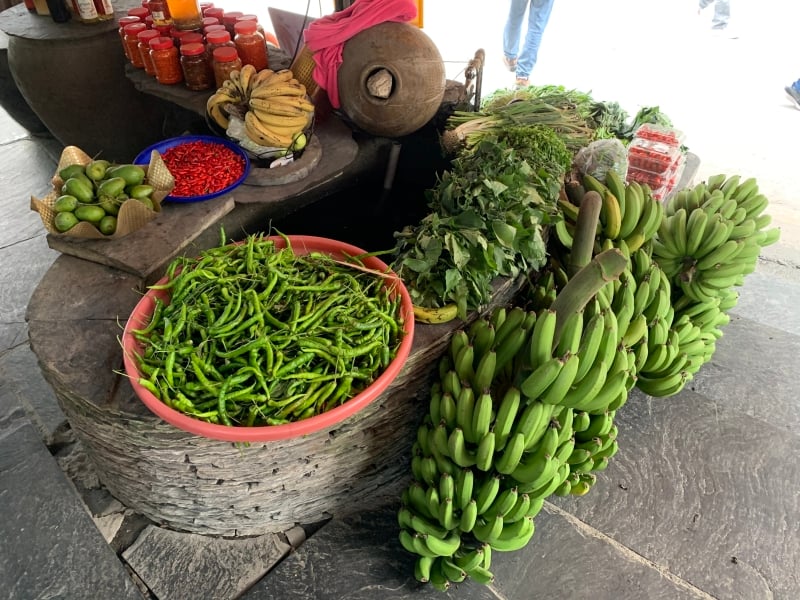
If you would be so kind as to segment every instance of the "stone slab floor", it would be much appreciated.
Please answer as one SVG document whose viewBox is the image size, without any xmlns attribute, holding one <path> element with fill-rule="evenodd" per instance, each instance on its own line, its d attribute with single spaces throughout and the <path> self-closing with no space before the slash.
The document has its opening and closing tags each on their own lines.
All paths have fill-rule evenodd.
<svg viewBox="0 0 800 600">
<path fill-rule="evenodd" d="M 0 594 L 9 599 L 192 599 L 301 600 L 414 598 L 619 600 L 688 599 L 763 600 L 800 598 L 800 403 L 797 398 L 800 343 L 800 317 L 795 300 L 800 294 L 796 266 L 777 260 L 762 260 L 757 271 L 748 277 L 740 302 L 713 359 L 680 395 L 658 401 L 636 392 L 618 418 L 620 450 L 588 497 L 550 501 L 536 520 L 537 532 L 527 549 L 493 558 L 496 581 L 491 587 L 466 582 L 443 594 L 412 580 L 412 559 L 396 541 L 396 500 L 376 501 L 376 511 L 296 528 L 283 534 L 244 540 L 223 540 L 165 530 L 134 514 L 104 492 L 75 442 L 29 347 L 24 312 L 32 292 L 57 255 L 47 245 L 38 215 L 29 210 L 29 196 L 45 194 L 62 147 L 51 138 L 34 137 L 4 112 L 0 114 L 0 446 Z"/>
</svg>

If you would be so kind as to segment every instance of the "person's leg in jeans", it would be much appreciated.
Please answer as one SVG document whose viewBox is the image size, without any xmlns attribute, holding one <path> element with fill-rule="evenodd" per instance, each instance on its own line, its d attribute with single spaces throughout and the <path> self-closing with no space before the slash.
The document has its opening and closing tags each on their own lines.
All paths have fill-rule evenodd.
<svg viewBox="0 0 800 600">
<path fill-rule="evenodd" d="M 714 14 L 712 22 L 712 29 L 725 29 L 728 25 L 730 14 L 730 4 L 729 0 L 716 0 Z"/>
<path fill-rule="evenodd" d="M 517 59 L 516 78 L 519 80 L 527 80 L 537 60 L 539 49 L 544 31 L 550 16 L 554 0 L 531 0 L 529 10 L 528 27 L 523 48 Z"/>
<path fill-rule="evenodd" d="M 514 70 L 519 52 L 520 39 L 523 20 L 524 15 L 528 4 L 528 0 L 511 0 L 508 15 L 503 33 L 503 45 L 504 61 L 507 67 Z"/>
</svg>

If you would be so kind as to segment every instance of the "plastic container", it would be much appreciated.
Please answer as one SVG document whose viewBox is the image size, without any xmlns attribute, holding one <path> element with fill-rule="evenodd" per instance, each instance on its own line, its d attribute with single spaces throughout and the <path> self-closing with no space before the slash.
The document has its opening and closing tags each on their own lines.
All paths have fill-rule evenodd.
<svg viewBox="0 0 800 600">
<path fill-rule="evenodd" d="M 236 37 L 235 36 L 234 25 L 239 17 L 243 16 L 244 13 L 240 11 L 225 11 L 222 16 L 222 23 L 226 26 L 232 38 Z"/>
<path fill-rule="evenodd" d="M 129 62 L 131 60 L 127 44 L 125 42 L 125 36 L 124 27 L 131 24 L 138 23 L 142 22 L 140 18 L 136 16 L 126 16 L 119 19 L 119 27 L 118 31 L 124 54 Z"/>
<path fill-rule="evenodd" d="M 209 55 L 213 58 L 213 54 L 216 49 L 226 47 L 231 48 L 236 51 L 235 45 L 227 31 L 222 27 L 221 29 L 210 32 L 206 35 L 206 48 Z"/>
<path fill-rule="evenodd" d="M 640 138 L 655 142 L 661 142 L 674 147 L 678 147 L 684 142 L 684 134 L 679 130 L 671 127 L 661 126 L 654 124 L 645 123 L 638 128 L 634 134 L 634 138 Z"/>
<path fill-rule="evenodd" d="M 145 7 L 138 7 L 132 8 L 127 11 L 127 16 L 134 16 L 138 17 L 144 23 L 146 16 L 150 15 L 150 11 Z"/>
<path fill-rule="evenodd" d="M 164 301 L 169 301 L 168 290 L 149 290 L 136 306 L 127 321 L 122 337 L 124 366 L 134 391 L 143 403 L 156 415 L 179 429 L 208 438 L 234 442 L 259 442 L 291 439 L 327 429 L 356 414 L 382 394 L 399 375 L 409 356 L 414 336 L 413 306 L 407 289 L 399 278 L 393 275 L 386 264 L 374 255 L 363 258 L 363 266 L 386 274 L 384 285 L 393 289 L 401 297 L 401 311 L 404 321 L 404 334 L 396 355 L 386 369 L 362 392 L 335 408 L 303 420 L 281 425 L 254 427 L 218 425 L 193 418 L 168 406 L 139 384 L 139 373 L 135 356 L 142 353 L 142 345 L 130 331 L 147 326 L 154 309 L 156 297 Z M 364 250 L 340 241 L 311 236 L 287 236 L 296 255 L 303 255 L 313 252 L 321 252 L 340 260 L 346 260 L 351 256 L 364 255 Z M 277 248 L 284 248 L 287 242 L 277 235 L 273 239 Z M 157 283 L 164 284 L 165 278 Z"/>
<path fill-rule="evenodd" d="M 202 23 L 202 15 L 197 0 L 167 0 L 168 9 L 171 16 L 173 26 L 177 29 L 182 30 L 200 30 Z"/>
<path fill-rule="evenodd" d="M 222 87 L 224 81 L 229 80 L 230 73 L 235 70 L 241 70 L 242 66 L 242 62 L 235 47 L 219 47 L 214 50 L 212 56 L 212 66 L 214 74 L 215 82 L 217 88 Z"/>
<path fill-rule="evenodd" d="M 147 30 L 146 24 L 142 22 L 128 24 L 124 27 L 125 43 L 127 50 L 126 54 L 127 54 L 131 63 L 134 67 L 144 69 L 144 63 L 138 45 L 138 34 L 143 31 Z"/>
<path fill-rule="evenodd" d="M 170 37 L 159 37 L 149 41 L 151 57 L 153 61 L 155 76 L 158 82 L 165 85 L 171 85 L 183 82 L 183 74 L 178 51 Z"/>
<path fill-rule="evenodd" d="M 210 89 L 214 86 L 214 74 L 208 60 L 204 44 L 200 43 L 182 43 L 180 49 L 180 60 L 183 73 L 184 82 L 187 88 L 194 91 L 200 91 Z"/>
<path fill-rule="evenodd" d="M 223 31 L 227 33 L 227 29 L 221 24 L 217 24 L 213 25 L 210 25 L 203 28 L 203 32 L 206 37 L 210 33 L 219 31 Z M 230 37 L 229 33 L 228 35 L 229 39 Z"/>
<path fill-rule="evenodd" d="M 234 42 L 239 55 L 243 64 L 250 64 L 258 71 L 268 68 L 269 64 L 268 56 L 265 39 L 257 30 L 257 24 L 252 21 L 239 21 L 234 25 L 235 33 Z"/>
<path fill-rule="evenodd" d="M 150 54 L 150 48 L 149 41 L 160 36 L 158 30 L 149 29 L 137 33 L 138 47 L 144 66 L 145 71 L 148 75 L 155 76 L 155 70 L 152 58 Z"/>
<path fill-rule="evenodd" d="M 675 162 L 681 154 L 680 148 L 663 142 L 649 140 L 642 138 L 634 138 L 628 146 L 628 154 L 629 166 L 641 170 L 659 174 L 666 172 Z"/>
</svg>

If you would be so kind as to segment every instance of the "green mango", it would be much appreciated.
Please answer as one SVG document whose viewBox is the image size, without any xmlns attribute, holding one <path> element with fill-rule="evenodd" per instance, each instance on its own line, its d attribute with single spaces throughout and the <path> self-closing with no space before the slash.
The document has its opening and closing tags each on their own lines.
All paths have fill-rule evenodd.
<svg viewBox="0 0 800 600">
<path fill-rule="evenodd" d="M 153 193 L 154 189 L 151 185 L 145 184 L 138 184 L 140 185 L 129 186 L 126 190 L 129 197 L 137 199 L 145 198 L 149 198 Z"/>
<path fill-rule="evenodd" d="M 62 180 L 64 181 L 79 174 L 82 175 L 85 173 L 85 169 L 83 165 L 77 164 L 73 164 L 61 169 L 58 173 Z"/>
<path fill-rule="evenodd" d="M 115 176 L 102 181 L 98 187 L 97 192 L 98 197 L 105 198 L 114 198 L 124 192 L 126 186 L 126 182 L 124 178 Z"/>
<path fill-rule="evenodd" d="M 62 212 L 73 212 L 77 208 L 79 203 L 77 197 L 70 195 L 62 195 L 56 199 L 53 205 L 53 210 L 59 213 Z"/>
<path fill-rule="evenodd" d="M 62 187 L 62 194 L 74 196 L 80 203 L 91 203 L 95 200 L 93 187 L 90 182 L 87 184 L 88 178 L 82 177 L 84 178 L 72 177 L 67 179 Z"/>
<path fill-rule="evenodd" d="M 98 224 L 106 214 L 105 210 L 99 205 L 81 205 L 74 211 L 74 215 L 80 220 L 90 222 L 94 224 Z"/>
<path fill-rule="evenodd" d="M 106 160 L 99 159 L 91 162 L 85 167 L 85 175 L 95 182 L 98 182 L 105 178 L 107 169 L 110 167 L 111 163 Z"/>
<path fill-rule="evenodd" d="M 99 200 L 99 204 L 104 210 L 108 215 L 117 216 L 119 212 L 121 204 L 123 200 L 117 198 L 103 197 Z"/>
<path fill-rule="evenodd" d="M 117 218 L 111 215 L 107 215 L 101 219 L 98 225 L 98 229 L 105 235 L 112 235 L 116 230 L 117 222 Z"/>
<path fill-rule="evenodd" d="M 130 164 L 124 164 L 122 165 L 116 165 L 109 168 L 106 173 L 106 178 L 115 177 L 119 177 L 123 178 L 128 186 L 138 185 L 143 183 L 146 174 L 145 170 L 141 166 Z"/>
<path fill-rule="evenodd" d="M 64 232 L 70 229 L 80 221 L 73 212 L 60 212 L 55 215 L 54 224 L 55 228 L 60 232 Z"/>
</svg>

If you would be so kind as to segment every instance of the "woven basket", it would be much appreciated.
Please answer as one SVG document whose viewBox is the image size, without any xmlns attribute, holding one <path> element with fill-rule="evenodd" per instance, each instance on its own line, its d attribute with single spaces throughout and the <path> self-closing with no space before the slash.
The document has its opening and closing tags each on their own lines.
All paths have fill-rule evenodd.
<svg viewBox="0 0 800 600">
<path fill-rule="evenodd" d="M 297 80 L 305 86 L 308 94 L 312 99 L 318 88 L 318 84 L 313 80 L 313 72 L 317 64 L 314 59 L 313 52 L 304 44 L 291 64 L 290 69 Z"/>
</svg>

